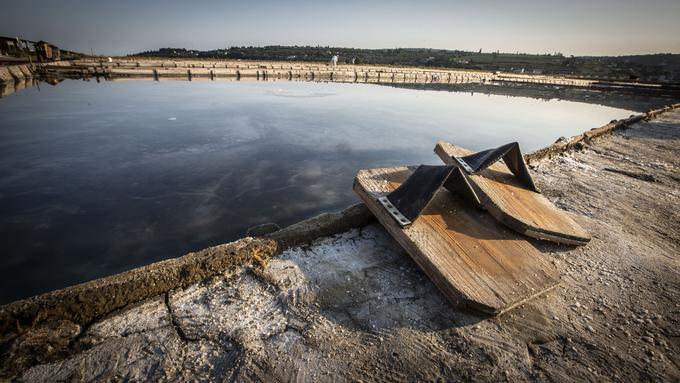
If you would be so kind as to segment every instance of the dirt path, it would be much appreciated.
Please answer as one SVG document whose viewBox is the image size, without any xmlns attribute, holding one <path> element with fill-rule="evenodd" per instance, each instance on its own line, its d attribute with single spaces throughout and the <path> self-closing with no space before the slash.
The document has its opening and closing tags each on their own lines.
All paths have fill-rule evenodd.
<svg viewBox="0 0 680 383">
<path fill-rule="evenodd" d="M 293 248 L 270 260 L 267 266 L 245 267 L 126 308 L 84 328 L 66 322 L 52 329 L 52 342 L 67 342 L 66 351 L 57 360 L 27 368 L 19 373 L 19 381 L 88 380 L 363 381 L 471 380 L 484 381 L 679 381 L 680 377 L 680 148 L 680 109 L 587 143 L 583 150 L 540 162 L 533 169 L 538 186 L 555 203 L 572 214 L 594 237 L 589 245 L 577 249 L 538 242 L 532 242 L 550 257 L 562 274 L 562 284 L 552 292 L 497 318 L 486 318 L 451 307 L 419 269 L 379 225 L 374 224 L 315 241 L 312 245 Z M 45 348 L 45 337 L 24 337 L 24 343 L 37 339 L 36 349 Z"/>
</svg>

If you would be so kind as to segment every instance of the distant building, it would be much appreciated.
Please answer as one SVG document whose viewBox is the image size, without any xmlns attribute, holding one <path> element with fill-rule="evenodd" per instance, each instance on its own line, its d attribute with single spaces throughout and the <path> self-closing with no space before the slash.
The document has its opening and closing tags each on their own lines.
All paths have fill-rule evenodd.
<svg viewBox="0 0 680 383">
<path fill-rule="evenodd" d="M 29 42 L 25 40 L 22 40 L 16 37 L 0 37 L 0 54 L 14 56 L 21 55 L 30 51 L 29 46 Z"/>
<path fill-rule="evenodd" d="M 42 62 L 45 61 L 56 61 L 60 59 L 60 51 L 58 47 L 54 45 L 47 42 L 41 40 L 34 44 L 36 53 L 38 60 Z"/>
</svg>

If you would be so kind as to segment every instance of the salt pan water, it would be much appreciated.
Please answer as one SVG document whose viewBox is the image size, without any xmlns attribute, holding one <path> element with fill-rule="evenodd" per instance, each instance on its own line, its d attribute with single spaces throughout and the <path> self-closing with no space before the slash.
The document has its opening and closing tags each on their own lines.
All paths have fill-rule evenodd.
<svg viewBox="0 0 680 383">
<path fill-rule="evenodd" d="M 548 145 L 561 136 L 571 136 L 614 119 L 630 116 L 632 111 L 582 103 L 459 92 L 424 91 L 366 84 L 316 83 L 312 82 L 152 81 L 87 82 L 67 80 L 54 87 L 46 84 L 0 98 L 0 304 L 237 239 L 245 234 L 247 227 L 269 222 L 287 225 L 322 212 L 340 209 L 359 201 L 352 191 L 352 179 L 359 168 L 440 162 L 433 152 L 435 141 L 445 139 L 467 148 L 479 150 L 518 140 L 525 152 Z"/>
</svg>

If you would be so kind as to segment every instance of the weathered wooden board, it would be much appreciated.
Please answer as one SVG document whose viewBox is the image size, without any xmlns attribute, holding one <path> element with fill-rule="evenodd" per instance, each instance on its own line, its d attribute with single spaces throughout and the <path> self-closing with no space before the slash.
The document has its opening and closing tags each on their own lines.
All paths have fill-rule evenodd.
<svg viewBox="0 0 680 383">
<path fill-rule="evenodd" d="M 523 302 L 556 286 L 559 281 L 559 274 L 551 262 L 518 234 L 508 229 L 484 211 L 473 207 L 462 199 L 441 188 L 422 215 L 406 228 L 400 227 L 376 199 L 395 189 L 410 176 L 413 170 L 405 167 L 360 170 L 354 181 L 354 190 L 383 225 L 454 305 L 460 303 L 488 314 L 499 314 Z"/>
<path fill-rule="evenodd" d="M 576 245 L 585 245 L 590 239 L 589 234 L 564 212 L 560 210 L 542 194 L 526 189 L 510 171 L 504 163 L 499 161 L 480 173 L 469 176 L 472 185 L 479 197 L 484 208 L 494 217 L 518 232 L 531 237 L 562 243 Z M 451 156 L 464 156 L 474 153 L 443 141 L 436 143 L 435 152 L 447 165 L 460 165 Z"/>
</svg>

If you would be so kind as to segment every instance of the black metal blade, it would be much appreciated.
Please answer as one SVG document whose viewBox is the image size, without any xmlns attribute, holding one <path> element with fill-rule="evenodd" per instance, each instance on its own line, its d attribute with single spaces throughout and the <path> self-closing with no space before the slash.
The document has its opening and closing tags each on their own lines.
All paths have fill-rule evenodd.
<svg viewBox="0 0 680 383">
<path fill-rule="evenodd" d="M 496 148 L 484 150 L 467 156 L 453 158 L 461 164 L 467 173 L 472 174 L 478 173 L 484 170 L 502 158 L 509 169 L 528 189 L 538 192 L 524 161 L 518 142 L 513 142 Z"/>
<path fill-rule="evenodd" d="M 456 168 L 456 170 L 452 172 L 445 182 L 443 186 L 452 193 L 463 197 L 477 207 L 481 208 L 482 206 L 480 199 L 472 186 L 467 176 L 461 168 Z"/>
<path fill-rule="evenodd" d="M 405 217 L 412 222 L 423 212 L 438 190 L 445 182 L 452 172 L 456 170 L 456 167 L 451 165 L 440 166 L 420 165 L 405 182 L 387 196 L 390 203 Z M 397 221 L 404 226 L 404 222 Z"/>
</svg>

